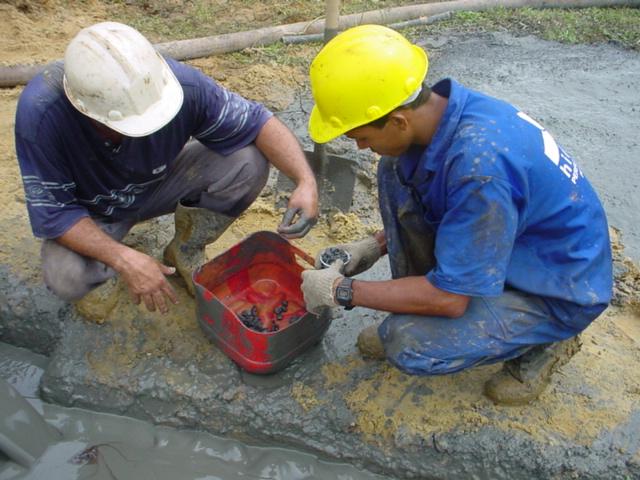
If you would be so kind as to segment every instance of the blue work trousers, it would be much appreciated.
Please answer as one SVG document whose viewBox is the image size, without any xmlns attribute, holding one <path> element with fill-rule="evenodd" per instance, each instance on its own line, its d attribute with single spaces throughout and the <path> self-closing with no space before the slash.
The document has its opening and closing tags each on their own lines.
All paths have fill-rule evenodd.
<svg viewBox="0 0 640 480">
<path fill-rule="evenodd" d="M 584 307 L 541 297 L 506 287 L 502 295 L 494 297 L 472 297 L 464 315 L 458 319 L 410 314 L 390 314 L 378 329 L 388 360 L 405 373 L 417 375 L 436 375 L 453 373 L 468 368 L 507 360 L 520 356 L 534 346 L 564 340 L 577 334 L 599 315 L 606 306 Z M 435 229 L 424 218 L 422 205 L 411 187 L 405 184 L 398 170 L 396 158 L 382 157 L 378 169 L 378 182 L 380 209 L 384 225 L 392 278 L 427 274 L 435 265 L 434 252 Z"/>
</svg>

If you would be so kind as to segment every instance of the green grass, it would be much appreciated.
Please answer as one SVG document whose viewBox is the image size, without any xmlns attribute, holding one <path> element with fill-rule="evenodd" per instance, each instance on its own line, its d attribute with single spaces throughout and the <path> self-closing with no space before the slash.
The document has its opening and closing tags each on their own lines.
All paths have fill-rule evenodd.
<svg viewBox="0 0 640 480">
<path fill-rule="evenodd" d="M 640 9 L 632 8 L 592 8 L 567 10 L 563 9 L 511 9 L 500 8 L 487 12 L 459 12 L 450 19 L 429 27 L 432 32 L 446 28 L 474 32 L 494 31 L 498 30 L 535 35 L 545 39 L 569 44 L 611 42 L 630 49 L 640 50 Z"/>
<path fill-rule="evenodd" d="M 128 0 L 108 0 L 108 5 L 112 7 L 113 19 L 128 23 L 143 32 L 154 42 L 214 35 L 302 21 L 310 21 L 324 16 L 324 2 L 317 0 L 271 0 L 260 2 L 249 0 Z M 485 12 L 457 12 L 451 19 L 430 25 L 406 30 L 409 35 L 424 34 L 450 29 L 469 32 L 510 31 L 519 34 L 533 34 L 545 39 L 567 43 L 586 43 L 611 42 L 630 49 L 640 50 L 640 8 L 540 9 L 512 9 L 498 8 Z M 408 3 L 400 0 L 353 0 L 341 3 L 341 14 L 348 14 L 395 6 Z M 265 58 L 281 63 L 296 63 L 290 57 L 297 52 L 295 48 L 276 45 L 252 50 Z M 287 59 L 283 60 L 278 57 L 284 54 Z"/>
<path fill-rule="evenodd" d="M 255 63 L 269 63 L 278 65 L 297 66 L 307 67 L 310 59 L 320 50 L 320 44 L 310 46 L 296 45 L 287 45 L 281 42 L 277 42 L 266 46 L 248 48 L 241 51 L 228 53 L 228 58 L 242 65 L 247 65 Z"/>
<path fill-rule="evenodd" d="M 126 23 L 139 30 L 154 42 L 166 41 L 214 35 L 221 32 L 216 32 L 216 25 L 220 16 L 224 16 L 223 8 L 216 6 L 205 0 L 186 1 L 183 5 L 167 0 L 146 1 L 142 0 L 111 0 L 107 2 L 112 8 L 112 20 Z"/>
<path fill-rule="evenodd" d="M 105 0 L 111 9 L 113 19 L 130 25 L 139 30 L 154 41 L 163 41 L 206 36 L 311 20 L 325 17 L 325 2 L 318 0 L 269 0 L 265 1 L 243 0 Z M 396 6 L 405 3 L 401 0 L 350 0 L 341 4 L 341 14 L 346 14 Z"/>
</svg>

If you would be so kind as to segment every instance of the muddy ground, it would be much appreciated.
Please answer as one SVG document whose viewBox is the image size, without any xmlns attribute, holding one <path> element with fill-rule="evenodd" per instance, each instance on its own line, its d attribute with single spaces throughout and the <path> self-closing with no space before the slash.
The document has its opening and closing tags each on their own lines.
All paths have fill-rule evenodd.
<svg viewBox="0 0 640 480">
<path fill-rule="evenodd" d="M 296 446 L 400 478 L 640 478 L 640 290 L 637 175 L 637 132 L 640 128 L 640 55 L 608 45 L 568 46 L 505 33 L 474 35 L 451 33 L 415 38 L 431 54 L 430 80 L 451 75 L 467 85 L 511 101 L 542 122 L 575 157 L 600 194 L 613 228 L 617 280 L 615 304 L 584 333 L 584 349 L 556 376 L 547 392 L 533 406 L 513 408 L 496 407 L 481 395 L 483 381 L 498 367 L 485 367 L 446 377 L 420 378 L 405 376 L 386 364 L 361 360 L 353 343 L 360 328 L 380 320 L 383 315 L 362 308 L 336 316 L 321 344 L 278 374 L 264 378 L 244 373 L 204 338 L 195 321 L 194 305 L 176 279 L 181 304 L 166 316 L 156 316 L 130 304 L 124 294 L 118 297 L 113 311 L 101 325 L 84 320 L 74 306 L 56 300 L 42 288 L 37 258 L 39 243 L 30 234 L 13 143 L 13 115 L 20 88 L 0 90 L 0 199 L 0 339 L 51 356 L 42 384 L 43 396 L 52 402 L 133 416 L 166 425 L 192 427 L 254 442 Z M 267 103 L 298 134 L 304 146 L 311 146 L 304 127 L 310 104 L 303 65 L 279 66 L 265 62 L 236 64 L 230 56 L 197 60 L 192 63 L 243 95 Z M 0 34 L 1 63 L 41 62 L 60 57 L 69 38 L 82 26 L 107 18 L 108 9 L 98 2 L 83 2 L 78 9 L 57 9 L 53 19 L 39 11 L 24 11 L 13 2 L 0 4 L 0 15 L 9 22 Z M 347 142 L 336 142 L 331 148 L 358 161 L 358 179 L 353 209 L 348 213 L 326 213 L 318 227 L 297 244 L 312 254 L 323 246 L 361 236 L 379 226 L 373 173 L 376 158 L 357 154 Z M 273 230 L 281 217 L 281 193 L 275 173 L 260 199 L 207 253 L 210 258 L 256 230 Z M 173 230 L 170 216 L 138 226 L 125 241 L 159 257 Z M 367 276 L 377 278 L 389 275 L 383 260 Z"/>
</svg>

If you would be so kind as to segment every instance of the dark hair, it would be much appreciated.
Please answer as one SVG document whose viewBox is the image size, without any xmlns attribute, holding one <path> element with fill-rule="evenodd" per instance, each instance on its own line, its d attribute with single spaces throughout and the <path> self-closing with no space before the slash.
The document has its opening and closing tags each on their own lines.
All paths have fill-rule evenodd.
<svg viewBox="0 0 640 480">
<path fill-rule="evenodd" d="M 379 118 L 365 125 L 366 126 L 370 126 L 378 128 L 383 128 L 386 124 L 390 115 L 395 111 L 402 109 L 410 109 L 414 110 L 427 102 L 431 94 L 431 90 L 429 86 L 423 81 L 421 90 L 417 97 L 410 103 L 396 108 L 382 117 Z"/>
</svg>

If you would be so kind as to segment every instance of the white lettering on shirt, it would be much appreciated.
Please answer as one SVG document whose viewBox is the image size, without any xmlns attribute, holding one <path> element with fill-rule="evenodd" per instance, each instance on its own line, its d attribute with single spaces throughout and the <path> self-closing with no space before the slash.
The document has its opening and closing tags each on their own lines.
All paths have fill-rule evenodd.
<svg viewBox="0 0 640 480">
<path fill-rule="evenodd" d="M 573 159 L 566 154 L 558 145 L 550 133 L 536 121 L 530 117 L 525 113 L 520 111 L 517 115 L 521 118 L 537 128 L 541 131 L 544 147 L 544 153 L 560 170 L 572 183 L 576 184 L 579 177 L 584 176 Z"/>
</svg>

